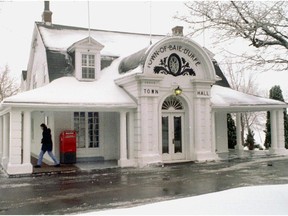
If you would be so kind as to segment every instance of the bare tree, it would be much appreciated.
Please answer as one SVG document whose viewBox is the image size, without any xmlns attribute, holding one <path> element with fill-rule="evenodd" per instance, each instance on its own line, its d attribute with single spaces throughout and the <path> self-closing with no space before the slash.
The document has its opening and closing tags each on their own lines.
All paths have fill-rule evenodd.
<svg viewBox="0 0 288 216">
<path fill-rule="evenodd" d="M 232 39 L 241 38 L 249 42 L 250 47 L 254 47 L 253 53 L 247 53 L 241 55 L 245 60 L 252 62 L 257 66 L 265 64 L 266 68 L 277 70 L 288 70 L 288 60 L 287 56 L 288 46 L 288 2 L 284 1 L 273 2 L 271 1 L 200 1 L 202 2 L 193 1 L 185 3 L 189 11 L 190 15 L 180 16 L 175 17 L 186 22 L 192 27 L 191 36 L 207 30 L 213 30 L 213 36 L 211 39 L 218 43 Z"/>
<path fill-rule="evenodd" d="M 261 95 L 261 93 L 256 83 L 257 75 L 256 73 L 252 73 L 248 71 L 245 70 L 241 65 L 235 64 L 228 60 L 226 60 L 225 64 L 222 65 L 226 68 L 223 69 L 224 73 L 227 78 L 228 79 L 232 89 L 243 92 L 248 94 L 257 95 Z M 259 131 L 263 131 L 263 127 L 265 126 L 266 113 L 264 112 L 244 112 L 246 113 L 241 113 L 241 135 L 242 145 L 244 145 L 245 130 L 246 131 L 248 131 L 252 129 L 253 131 L 257 131 L 259 134 Z"/>
<path fill-rule="evenodd" d="M 17 84 L 16 79 L 11 77 L 10 75 L 10 71 L 8 66 L 6 65 L 4 69 L 1 69 L 0 67 L 0 101 L 1 101 L 5 98 L 13 95 L 19 92 L 20 86 L 19 88 L 19 84 Z"/>
</svg>

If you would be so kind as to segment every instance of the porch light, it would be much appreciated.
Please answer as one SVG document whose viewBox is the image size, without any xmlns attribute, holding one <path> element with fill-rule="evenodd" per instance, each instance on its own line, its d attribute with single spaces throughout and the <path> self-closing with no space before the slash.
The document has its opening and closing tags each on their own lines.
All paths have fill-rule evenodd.
<svg viewBox="0 0 288 216">
<path fill-rule="evenodd" d="M 182 91 L 182 89 L 178 86 L 175 90 L 174 88 L 174 92 L 176 96 L 181 95 Z"/>
</svg>

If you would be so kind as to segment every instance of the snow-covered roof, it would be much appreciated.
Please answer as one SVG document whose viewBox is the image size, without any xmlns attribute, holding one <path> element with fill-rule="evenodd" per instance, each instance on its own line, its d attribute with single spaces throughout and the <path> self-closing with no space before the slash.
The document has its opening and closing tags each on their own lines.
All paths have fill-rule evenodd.
<svg viewBox="0 0 288 216">
<path fill-rule="evenodd" d="M 114 31 L 110 31 L 91 29 L 90 34 L 96 41 L 104 45 L 101 55 L 112 56 L 126 56 L 138 51 L 150 45 L 150 39 L 154 43 L 165 37 L 165 35 L 154 35 L 135 33 L 120 32 Z M 36 22 L 44 43 L 47 48 L 51 50 L 58 51 L 66 51 L 72 44 L 85 38 L 89 35 L 88 29 L 76 27 L 66 26 L 54 24 L 50 26 L 39 22 Z"/>
<path fill-rule="evenodd" d="M 99 80 L 88 82 L 79 81 L 74 77 L 63 77 L 55 80 L 45 86 L 34 89 L 29 91 L 23 92 L 3 100 L 3 106 L 7 105 L 11 105 L 25 107 L 25 106 L 34 107 L 46 107 L 67 108 L 71 107 L 88 108 L 86 107 L 100 108 L 103 110 L 107 110 L 123 108 L 133 108 L 137 107 L 135 102 L 128 95 L 125 91 L 114 83 L 114 78 L 119 76 L 117 69 L 120 59 L 118 59 L 113 62 L 111 66 L 114 69 L 108 70 L 103 70 Z"/>
<path fill-rule="evenodd" d="M 104 45 L 101 55 L 122 56 L 113 61 L 110 66 L 102 70 L 98 80 L 89 82 L 80 81 L 67 73 L 65 77 L 57 78 L 45 86 L 18 94 L 14 96 L 4 99 L 0 109 L 2 109 L 6 106 L 53 108 L 63 109 L 68 108 L 89 108 L 105 110 L 109 110 L 123 108 L 136 108 L 137 104 L 124 90 L 115 83 L 116 78 L 125 76 L 125 74 L 119 74 L 118 69 L 119 65 L 122 67 L 123 71 L 130 70 L 130 72 L 137 69 L 142 57 L 145 53 L 151 39 L 157 41 L 164 38 L 164 36 L 153 36 L 150 38 L 150 35 L 107 31 L 95 30 L 91 30 L 91 36 L 98 42 Z M 211 101 L 213 109 L 218 109 L 232 111 L 241 111 L 268 110 L 272 108 L 286 108 L 287 104 L 282 102 L 250 95 L 217 85 L 213 85 L 211 92 Z M 87 37 L 87 29 L 63 26 L 57 25 L 49 26 L 37 23 L 40 32 L 46 48 L 53 52 L 66 53 L 68 48 L 73 44 Z M 230 86 L 219 67 L 217 75 L 225 78 L 224 82 L 220 84 L 223 86 Z M 47 59 L 53 59 L 48 56 L 49 52 L 47 52 Z M 215 69 L 218 65 L 213 61 Z M 54 58 L 59 56 L 53 55 Z"/>
<path fill-rule="evenodd" d="M 261 97 L 248 94 L 234 90 L 230 88 L 224 87 L 217 85 L 213 85 L 212 89 L 211 90 L 211 99 L 212 107 L 215 109 L 219 109 L 225 111 L 229 110 L 230 111 L 257 111 L 257 110 L 261 111 L 268 110 L 274 108 L 287 108 L 288 104 L 287 103 L 276 100 Z"/>
<path fill-rule="evenodd" d="M 73 74 L 73 68 L 71 60 L 71 56 L 67 53 L 76 43 L 80 43 L 89 36 L 89 31 L 87 28 L 83 28 L 68 26 L 54 24 L 52 25 L 46 25 L 40 22 L 36 22 L 36 26 L 41 36 L 41 38 L 45 46 L 46 50 L 49 78 L 50 82 L 64 76 L 68 76 Z M 150 45 L 150 42 L 155 43 L 165 37 L 165 35 L 154 35 L 135 33 L 120 32 L 103 30 L 91 29 L 90 32 L 90 38 L 93 38 L 94 42 L 103 45 L 104 48 L 101 47 L 101 68 L 103 68 L 110 64 L 113 59 L 129 55 L 138 51 Z M 107 58 L 113 58 L 111 59 L 107 61 Z"/>
<path fill-rule="evenodd" d="M 122 59 L 116 59 L 110 67 L 114 67 L 114 70 L 106 69 L 103 70 L 101 78 L 98 81 L 88 82 L 79 81 L 73 77 L 63 77 L 55 80 L 49 84 L 43 87 L 17 94 L 17 95 L 4 99 L 2 106 L 8 105 L 36 107 L 58 107 L 56 108 L 83 107 L 104 108 L 108 110 L 123 108 L 136 108 L 137 106 L 136 102 L 121 88 L 114 83 L 114 78 L 124 76 L 118 74 L 116 68 L 121 60 Z M 213 85 L 211 92 L 211 101 L 213 109 L 224 111 L 262 111 L 274 108 L 287 108 L 288 104 L 280 101 L 256 96 L 243 93 L 229 88 L 216 85 Z"/>
</svg>

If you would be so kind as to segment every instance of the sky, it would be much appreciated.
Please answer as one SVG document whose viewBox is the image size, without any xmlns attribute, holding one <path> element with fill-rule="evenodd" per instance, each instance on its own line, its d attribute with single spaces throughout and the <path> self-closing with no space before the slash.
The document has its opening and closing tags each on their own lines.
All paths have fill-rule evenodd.
<svg viewBox="0 0 288 216">
<path fill-rule="evenodd" d="M 159 202 L 129 208 L 115 209 L 110 209 L 102 211 L 91 212 L 80 214 L 83 215 L 288 215 L 288 184 L 283 185 L 273 185 L 257 186 L 243 187 L 212 193 L 184 198 Z"/>
<path fill-rule="evenodd" d="M 173 27 L 180 23 L 172 18 L 178 11 L 183 10 L 183 2 L 179 1 L 117 1 L 82 1 L 55 1 L 50 1 L 50 9 L 53 13 L 52 16 L 52 23 L 71 26 L 83 27 L 88 28 L 88 5 L 90 13 L 90 27 L 96 29 L 111 30 L 127 32 L 131 32 L 159 34 L 166 34 L 170 33 Z M 5 1 L 0 1 L 0 30 L 1 34 L 0 43 L 0 67 L 4 67 L 7 64 L 13 74 L 20 75 L 22 70 L 26 70 L 28 62 L 33 30 L 35 21 L 42 21 L 42 14 L 44 7 L 44 1 Z"/>
<path fill-rule="evenodd" d="M 53 13 L 52 18 L 52 23 L 71 26 L 88 27 L 90 19 L 90 27 L 94 29 L 113 30 L 117 31 L 130 32 L 160 34 L 166 35 L 171 33 L 171 29 L 176 25 L 180 25 L 184 26 L 184 35 L 189 33 L 188 25 L 173 18 L 176 14 L 188 14 L 188 10 L 185 6 L 183 1 L 179 0 L 169 1 L 157 1 L 153 0 L 149 1 L 101 1 L 97 0 L 87 1 L 82 1 L 52 0 L 50 3 L 50 9 Z M 26 1 L 0 0 L 0 69 L 7 65 L 10 67 L 11 74 L 20 80 L 22 70 L 27 70 L 28 63 L 33 30 L 35 21 L 42 21 L 42 14 L 44 7 L 44 1 L 40 0 L 36 1 Z M 287 80 L 288 74 L 285 70 L 284 72 L 279 72 L 263 73 L 257 76 L 257 81 L 261 89 L 267 92 L 274 85 L 280 85 L 283 92 L 284 98 L 288 99 Z M 209 40 L 207 35 L 192 39 L 216 54 L 216 60 L 221 59 L 214 47 L 209 44 Z M 243 49 L 243 44 L 239 43 L 235 43 L 230 46 L 231 50 Z M 88 10 L 90 15 L 88 20 Z"/>
</svg>

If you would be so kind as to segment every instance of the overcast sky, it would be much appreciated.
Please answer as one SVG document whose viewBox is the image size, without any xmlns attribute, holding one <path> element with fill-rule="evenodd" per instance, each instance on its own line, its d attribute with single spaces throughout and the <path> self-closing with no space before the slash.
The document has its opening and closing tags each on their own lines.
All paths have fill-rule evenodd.
<svg viewBox="0 0 288 216">
<path fill-rule="evenodd" d="M 138 1 L 98 1 L 94 0 L 89 2 L 90 14 L 90 27 L 95 29 L 112 30 L 128 32 L 148 33 L 157 34 L 169 34 L 174 26 L 179 25 L 184 26 L 184 35 L 189 33 L 188 26 L 184 23 L 174 19 L 173 17 L 178 14 L 188 14 L 187 9 L 182 1 Z M 30 47 L 34 25 L 35 21 L 42 21 L 42 14 L 44 7 L 44 1 L 40 0 L 36 1 L 22 1 L 0 0 L 0 67 L 2 68 L 6 65 L 8 65 L 13 75 L 20 79 L 21 70 L 27 70 L 27 66 L 29 58 Z M 88 27 L 88 1 L 71 1 L 55 0 L 50 2 L 50 9 L 53 13 L 51 21 L 55 24 L 67 25 L 79 27 Z M 278 84 L 281 86 L 284 95 L 287 99 L 287 84 L 288 72 L 276 73 L 267 73 L 260 75 L 258 81 L 262 88 L 269 90 L 272 86 Z M 215 53 L 214 48 L 209 45 L 209 39 L 204 37 L 192 38 L 200 44 Z M 233 52 L 237 47 L 243 49 L 243 44 L 234 43 Z M 216 54 L 215 58 L 218 59 Z"/>
<path fill-rule="evenodd" d="M 173 19 L 177 12 L 184 9 L 183 2 L 179 1 L 124 1 L 91 1 L 88 3 L 88 1 L 50 1 L 50 9 L 53 13 L 51 21 L 55 24 L 67 25 L 81 27 L 88 27 L 88 5 L 90 9 L 90 24 L 91 28 L 98 29 L 145 33 L 160 34 L 165 34 L 170 33 L 172 27 L 180 23 Z M 44 1 L 5 1 L 0 1 L 0 30 L 1 34 L 0 43 L 0 67 L 4 67 L 7 64 L 16 76 L 20 75 L 22 70 L 26 70 L 28 62 L 33 29 L 35 21 L 42 21 L 42 14 L 44 7 Z"/>
</svg>

